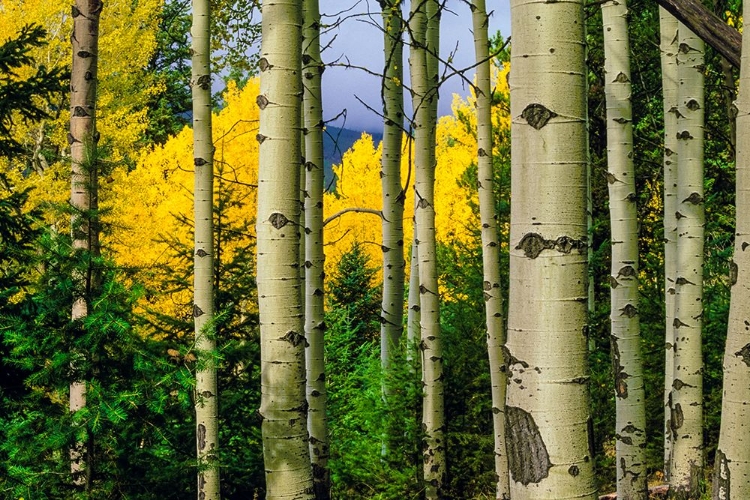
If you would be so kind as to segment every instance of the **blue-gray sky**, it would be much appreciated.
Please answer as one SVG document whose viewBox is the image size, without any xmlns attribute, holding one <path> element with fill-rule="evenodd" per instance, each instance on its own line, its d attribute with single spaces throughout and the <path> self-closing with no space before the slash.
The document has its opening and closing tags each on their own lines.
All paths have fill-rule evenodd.
<svg viewBox="0 0 750 500">
<path fill-rule="evenodd" d="M 383 34 L 374 24 L 381 24 L 380 9 L 377 0 L 322 0 L 321 5 L 324 25 L 332 26 L 338 18 L 342 20 L 340 25 L 327 31 L 322 41 L 322 45 L 331 44 L 323 54 L 324 62 L 350 63 L 355 66 L 364 66 L 376 72 L 383 70 Z M 373 131 L 382 130 L 382 120 L 358 101 L 355 95 L 378 111 L 382 110 L 379 78 L 359 70 L 335 66 L 327 68 L 323 76 L 325 118 L 330 119 L 347 108 L 346 128 Z M 474 62 L 473 35 L 471 29 L 471 14 L 468 4 L 461 0 L 448 0 L 441 21 L 441 57 L 445 59 L 454 51 L 453 64 L 457 69 L 471 66 Z M 490 34 L 494 34 L 499 29 L 505 38 L 510 34 L 510 19 L 509 0 L 491 0 L 488 4 L 488 9 L 494 9 L 489 26 Z M 449 114 L 453 94 L 467 95 L 469 91 L 459 77 L 454 77 L 440 88 L 440 115 Z M 408 50 L 405 50 L 404 67 L 408 73 Z M 470 80 L 474 78 L 474 70 L 465 73 Z M 342 126 L 342 121 L 336 121 L 335 126 Z"/>
</svg>

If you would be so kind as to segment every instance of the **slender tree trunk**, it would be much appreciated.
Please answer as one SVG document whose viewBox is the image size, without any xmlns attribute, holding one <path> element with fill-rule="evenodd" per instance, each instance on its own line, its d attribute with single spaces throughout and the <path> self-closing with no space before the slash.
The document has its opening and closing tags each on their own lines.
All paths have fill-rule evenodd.
<svg viewBox="0 0 750 500">
<path fill-rule="evenodd" d="M 424 435 L 423 452 L 424 464 L 425 496 L 428 500 L 440 498 L 446 475 L 445 458 L 443 380 L 438 281 L 437 277 L 434 200 L 435 160 L 435 136 L 433 130 L 436 113 L 432 102 L 436 101 L 437 62 L 430 62 L 429 47 L 437 48 L 435 23 L 438 19 L 437 3 L 433 0 L 413 0 L 410 25 L 411 36 L 410 64 L 412 88 L 412 99 L 415 116 L 414 122 L 415 144 L 415 209 L 416 229 L 415 238 L 417 242 L 421 324 L 422 377 L 424 389 L 422 426 Z"/>
<path fill-rule="evenodd" d="M 383 102 L 384 128 L 382 145 L 381 168 L 381 182 L 383 201 L 382 240 L 383 262 L 383 287 L 381 321 L 381 365 L 386 378 L 389 370 L 392 349 L 398 346 L 403 330 L 404 285 L 405 273 L 403 222 L 405 194 L 401 181 L 401 156 L 403 132 L 403 43 L 402 39 L 403 23 L 400 0 L 384 0 L 382 4 L 382 14 L 384 29 L 384 50 L 385 64 L 381 90 Z M 388 390 L 387 379 L 383 390 L 387 402 Z"/>
<path fill-rule="evenodd" d="M 325 380 L 324 349 L 324 282 L 323 195 L 324 187 L 323 124 L 321 82 L 324 67 L 320 55 L 320 17 L 318 0 L 304 0 L 303 48 L 304 111 L 306 185 L 304 202 L 306 227 L 304 268 L 306 272 L 305 330 L 308 343 L 307 354 L 307 399 L 309 404 L 308 427 L 310 435 L 310 448 L 315 494 L 317 500 L 326 500 L 330 498 L 330 473 L 328 469 L 329 447 L 326 411 L 327 394 Z"/>
<path fill-rule="evenodd" d="M 220 485 L 218 455 L 218 391 L 216 367 L 216 334 L 214 322 L 214 298 L 213 197 L 213 157 L 210 46 L 211 7 L 209 0 L 193 0 L 192 51 L 192 91 L 194 147 L 194 215 L 195 219 L 194 248 L 194 305 L 193 309 L 196 351 L 198 355 L 195 404 L 197 457 L 198 461 L 198 500 L 220 499 Z"/>
<path fill-rule="evenodd" d="M 407 360 L 411 362 L 413 360 L 412 355 L 412 350 L 418 347 L 418 344 L 421 339 L 421 322 L 419 288 L 418 247 L 415 240 L 411 247 L 410 270 L 409 293 L 408 291 L 407 338 L 408 349 L 407 352 Z M 416 224 L 414 224 L 414 229 L 413 234 L 416 234 Z"/>
<path fill-rule="evenodd" d="M 679 25 L 678 78 L 678 176 L 676 217 L 677 221 L 677 277 L 675 282 L 674 357 L 674 374 L 672 384 L 671 426 L 673 441 L 670 481 L 670 497 L 679 499 L 698 498 L 703 465 L 702 414 L 702 359 L 701 338 L 703 305 L 702 300 L 704 234 L 703 175 L 704 80 L 704 43 L 683 25 Z"/>
<path fill-rule="evenodd" d="M 677 209 L 677 129 L 678 98 L 677 94 L 678 80 L 677 66 L 678 36 L 678 21 L 664 9 L 660 8 L 661 57 L 664 119 L 664 142 L 665 146 L 663 159 L 664 179 L 664 235 L 665 247 L 664 251 L 665 301 L 665 345 L 664 434 L 664 475 L 669 480 L 671 465 L 672 444 L 671 417 L 671 393 L 674 374 L 674 341 L 675 295 L 677 236 L 677 221 L 675 216 Z"/>
<path fill-rule="evenodd" d="M 96 126 L 99 21 L 103 3 L 99 0 L 78 0 L 72 8 L 73 32 L 71 37 L 73 57 L 71 74 L 70 119 L 70 130 L 68 138 L 71 152 L 71 205 L 74 211 L 71 220 L 73 248 L 79 252 L 83 252 L 88 260 L 87 268 L 74 273 L 73 280 L 78 291 L 74 297 L 71 314 L 72 321 L 80 322 L 88 316 L 91 294 L 97 283 L 97 271 L 92 259 L 99 253 L 97 145 L 99 137 Z M 89 488 L 91 476 L 90 443 L 88 438 L 75 442 L 70 451 L 71 470 L 76 486 Z M 73 414 L 86 407 L 86 382 L 80 371 L 80 359 L 86 356 L 84 352 L 74 352 L 71 367 L 73 379 L 70 385 L 69 408 Z"/>
<path fill-rule="evenodd" d="M 613 365 L 615 373 L 616 415 L 617 492 L 619 498 L 635 500 L 647 498 L 645 442 L 646 437 L 645 396 L 644 392 L 638 307 L 638 218 L 636 206 L 635 173 L 633 162 L 633 143 L 629 43 L 626 0 L 612 0 L 602 4 L 605 60 L 605 86 L 607 114 L 608 172 L 611 230 L 611 326 Z"/>
<path fill-rule="evenodd" d="M 586 82 L 583 1 L 551 2 L 544 0 L 511 0 L 511 19 L 514 42 L 511 61 L 512 171 L 512 193 L 510 251 L 510 295 L 507 345 L 504 353 L 509 372 L 506 419 L 512 499 L 596 499 L 592 461 L 586 363 L 587 275 L 586 175 L 587 161 Z"/>
<path fill-rule="evenodd" d="M 471 4 L 475 54 L 477 65 L 476 85 L 478 190 L 479 196 L 484 282 L 483 282 L 489 363 L 492 393 L 495 472 L 497 477 L 496 496 L 498 500 L 510 500 L 508 461 L 505 440 L 505 402 L 507 379 L 502 350 L 505 340 L 503 309 L 503 299 L 500 277 L 499 239 L 496 221 L 496 201 L 494 191 L 494 170 L 492 116 L 492 92 L 490 70 L 488 30 L 488 17 L 484 0 L 474 0 Z"/>
<path fill-rule="evenodd" d="M 299 196 L 301 84 L 301 45 L 302 0 L 263 2 L 262 41 L 260 60 L 260 94 L 255 101 L 260 108 L 258 205 L 257 226 L 257 278 L 261 335 L 261 414 L 267 494 L 269 500 L 293 498 L 307 500 L 314 499 L 307 424 L 307 407 L 305 383 L 305 343 L 299 272 L 300 212 Z"/>
<path fill-rule="evenodd" d="M 731 297 L 726 347 L 724 357 L 724 374 L 721 427 L 714 469 L 713 498 L 719 500 L 750 498 L 750 409 L 747 404 L 750 384 L 750 315 L 747 305 L 750 301 L 750 252 L 745 251 L 750 244 L 750 147 L 750 136 L 747 131 L 750 126 L 750 40 L 746 39 L 743 49 L 739 94 L 737 102 L 737 126 L 740 132 L 737 143 L 736 210 L 737 214 L 735 248 L 730 273 Z M 744 19 L 750 19 L 750 2 L 745 2 L 743 7 Z"/>
</svg>

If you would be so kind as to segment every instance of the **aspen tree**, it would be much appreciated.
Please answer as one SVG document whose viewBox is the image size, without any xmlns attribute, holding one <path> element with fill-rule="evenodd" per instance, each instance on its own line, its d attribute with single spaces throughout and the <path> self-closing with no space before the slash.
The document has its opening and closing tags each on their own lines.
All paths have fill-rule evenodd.
<svg viewBox="0 0 750 500">
<path fill-rule="evenodd" d="M 99 254 L 98 199 L 98 175 L 96 161 L 96 149 L 99 136 L 96 125 L 99 22 L 103 4 L 100 0 L 77 0 L 72 8 L 73 30 L 71 38 L 73 56 L 71 78 L 69 143 L 71 156 L 71 206 L 74 210 L 71 221 L 73 248 L 77 251 L 87 254 L 88 268 L 80 272 L 75 272 L 72 278 L 79 291 L 73 299 L 71 318 L 72 322 L 81 322 L 88 316 L 91 293 L 97 282 L 95 265 L 92 259 Z M 90 443 L 86 433 L 79 433 L 70 451 L 71 468 L 74 484 L 88 487 L 91 478 Z M 86 355 L 81 352 L 73 352 L 72 370 L 74 378 L 70 385 L 69 408 L 73 414 L 86 407 L 86 382 L 78 372 L 81 358 Z"/>
<path fill-rule="evenodd" d="M 198 498 L 208 500 L 220 498 L 218 451 L 218 392 L 215 353 L 216 348 L 215 329 L 213 322 L 214 307 L 213 188 L 213 154 L 210 49 L 211 6 L 209 0 L 193 0 L 192 34 L 192 76 L 191 80 L 193 109 L 194 183 L 194 301 L 193 310 L 195 334 L 195 347 L 198 355 L 195 396 L 197 459 L 198 463 Z"/>
<path fill-rule="evenodd" d="M 483 265 L 483 285 L 485 304 L 485 318 L 487 330 L 487 340 L 492 396 L 495 472 L 497 477 L 496 490 L 496 500 L 510 499 L 510 489 L 508 469 L 508 459 L 505 441 L 505 402 L 507 379 L 502 350 L 505 340 L 502 290 L 500 280 L 499 240 L 495 213 L 493 140 L 492 121 L 492 90 L 491 86 L 488 31 L 488 17 L 484 0 L 473 0 L 471 5 L 475 55 L 477 65 L 476 82 L 477 144 L 478 183 Z"/>
<path fill-rule="evenodd" d="M 734 253 L 730 269 L 731 296 L 727 338 L 723 366 L 723 387 L 721 427 L 714 469 L 713 498 L 719 500 L 750 498 L 750 409 L 747 404 L 750 381 L 750 312 L 746 306 L 750 301 L 750 254 L 747 249 L 750 244 L 750 159 L 750 81 L 750 39 L 746 35 L 743 39 L 742 62 L 740 72 L 739 94 L 736 102 L 737 114 L 736 204 L 737 221 Z M 745 2 L 743 8 L 744 19 L 750 18 L 750 2 Z"/>
<path fill-rule="evenodd" d="M 410 48 L 410 66 L 414 115 L 415 155 L 415 239 L 417 243 L 421 326 L 422 382 L 424 387 L 422 424 L 424 436 L 423 451 L 423 466 L 425 486 L 425 499 L 436 499 L 441 497 L 446 474 L 445 460 L 443 375 L 439 306 L 439 293 L 437 275 L 434 198 L 435 160 L 435 140 L 434 125 L 436 114 L 437 88 L 437 39 L 439 15 L 438 3 L 434 0 L 412 0 L 410 30 L 412 38 Z"/>
<path fill-rule="evenodd" d="M 617 497 L 635 500 L 647 498 L 645 442 L 646 438 L 645 401 L 642 360 L 640 350 L 640 332 L 638 306 L 638 222 L 636 204 L 630 72 L 630 47 L 627 18 L 628 12 L 626 0 L 612 0 L 602 4 L 605 62 L 605 91 L 606 97 L 608 181 L 611 230 L 611 244 L 610 307 L 613 366 L 615 371 L 616 417 Z"/>
<path fill-rule="evenodd" d="M 324 68 L 320 54 L 320 16 L 318 0 L 303 0 L 303 70 L 305 153 L 306 186 L 304 191 L 305 243 L 304 267 L 305 271 L 305 332 L 308 344 L 306 360 L 307 368 L 307 400 L 309 405 L 308 428 L 310 435 L 310 452 L 316 500 L 330 499 L 330 473 L 328 469 L 329 448 L 326 409 L 327 396 L 325 378 L 324 349 L 324 298 L 323 203 L 324 180 L 323 127 L 321 80 Z"/>
<path fill-rule="evenodd" d="M 670 475 L 670 497 L 679 499 L 698 498 L 703 465 L 702 413 L 702 350 L 701 339 L 703 304 L 702 299 L 704 233 L 703 148 L 704 106 L 704 42 L 681 23 L 678 27 L 679 36 L 678 63 L 678 128 L 677 135 L 678 163 L 676 209 L 677 229 L 677 261 L 675 286 L 674 351 L 674 368 L 671 396 L 671 411 L 672 453 Z"/>
<path fill-rule="evenodd" d="M 674 318 L 677 234 L 676 206 L 677 172 L 677 124 L 678 104 L 677 97 L 678 77 L 677 73 L 678 21 L 664 9 L 660 7 L 660 43 L 663 93 L 664 135 L 664 154 L 663 159 L 664 181 L 664 193 L 663 197 L 664 209 L 663 225 L 664 229 L 665 325 L 665 378 L 664 401 L 665 414 L 664 421 L 664 465 L 665 477 L 669 478 L 672 442 L 670 402 L 674 369 Z"/>
<path fill-rule="evenodd" d="M 281 0 L 263 3 L 262 40 L 259 64 L 260 72 L 260 94 L 255 101 L 260 109 L 258 202 L 257 225 L 257 279 L 261 336 L 261 407 L 263 445 L 266 474 L 267 499 L 314 499 L 307 424 L 307 406 L 305 384 L 305 345 L 303 313 L 301 305 L 299 249 L 300 234 L 299 173 L 300 164 L 301 62 L 302 0 Z"/>
<path fill-rule="evenodd" d="M 512 499 L 529 499 L 596 499 L 588 426 L 590 422 L 586 364 L 587 270 L 586 177 L 587 163 L 586 78 L 583 1 L 511 0 L 511 23 L 514 36 L 510 77 L 512 132 L 512 195 L 510 241 L 510 285 L 507 344 L 504 352 L 509 378 L 506 413 L 506 427 Z"/>
</svg>

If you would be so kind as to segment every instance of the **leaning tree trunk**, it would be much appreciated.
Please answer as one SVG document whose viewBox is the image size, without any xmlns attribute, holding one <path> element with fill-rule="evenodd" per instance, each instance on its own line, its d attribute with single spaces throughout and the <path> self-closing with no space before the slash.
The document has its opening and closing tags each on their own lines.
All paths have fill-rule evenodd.
<svg viewBox="0 0 750 500">
<path fill-rule="evenodd" d="M 267 499 L 314 499 L 307 424 L 307 407 L 305 383 L 305 343 L 299 272 L 300 210 L 299 196 L 301 83 L 301 24 L 302 0 L 263 3 L 262 42 L 259 65 L 260 71 L 260 95 L 255 99 L 260 109 L 258 206 L 257 223 L 257 276 L 261 337 L 261 406 L 263 446 L 266 477 Z"/>
<path fill-rule="evenodd" d="M 748 405 L 750 382 L 750 314 L 747 305 L 750 301 L 750 254 L 746 249 L 750 244 L 750 126 L 750 39 L 744 38 L 739 95 L 736 103 L 738 136 L 737 134 L 736 212 L 737 216 L 735 246 L 730 275 L 731 295 L 727 338 L 724 359 L 724 373 L 721 428 L 714 470 L 713 499 L 733 499 L 750 498 L 750 409 Z M 750 2 L 745 2 L 743 10 L 745 20 L 750 18 Z"/>
<path fill-rule="evenodd" d="M 664 154 L 663 159 L 664 181 L 664 192 L 663 199 L 664 209 L 663 224 L 664 230 L 665 332 L 664 441 L 664 475 L 669 480 L 671 465 L 672 444 L 671 417 L 671 393 L 674 374 L 674 339 L 675 295 L 677 236 L 677 220 L 675 216 L 677 209 L 677 134 L 678 98 L 677 94 L 678 80 L 677 66 L 678 36 L 678 21 L 664 9 L 660 7 L 660 44 L 663 94 L 664 134 Z"/>
<path fill-rule="evenodd" d="M 544 0 L 511 0 L 511 20 L 514 37 L 510 75 L 512 131 L 512 187 L 508 337 L 505 352 L 509 380 L 506 413 L 507 437 L 512 499 L 596 499 L 590 436 L 586 428 L 590 422 L 586 364 L 587 270 L 586 181 L 587 159 L 586 84 L 583 1 L 551 2 Z"/>
<path fill-rule="evenodd" d="M 492 113 L 492 92 L 490 72 L 488 29 L 488 17 L 484 0 L 475 0 L 471 3 L 475 54 L 477 65 L 476 88 L 478 184 L 484 279 L 483 283 L 489 364 L 492 393 L 495 472 L 497 477 L 496 488 L 496 500 L 510 500 L 510 487 L 508 469 L 508 458 L 505 441 L 505 425 L 506 367 L 503 361 L 502 350 L 505 340 L 502 287 L 500 281 L 499 239 L 496 221 L 496 201 L 494 191 L 494 171 Z"/>
<path fill-rule="evenodd" d="M 84 255 L 88 263 L 85 268 L 74 272 L 73 278 L 77 291 L 74 297 L 71 313 L 71 321 L 80 323 L 88 316 L 90 299 L 97 282 L 97 273 L 93 259 L 99 252 L 98 199 L 98 176 L 96 160 L 96 151 L 99 135 L 96 128 L 97 82 L 99 26 L 100 14 L 104 4 L 99 0 L 77 0 L 72 8 L 73 32 L 71 37 L 73 57 L 71 74 L 70 121 L 69 139 L 71 158 L 71 206 L 73 210 L 71 221 L 73 248 Z M 91 476 L 90 442 L 88 438 L 74 443 L 70 450 L 71 468 L 74 485 L 89 487 Z M 81 359 L 86 355 L 82 352 L 72 352 L 71 368 L 73 379 L 70 385 L 69 408 L 73 414 L 86 407 L 86 382 L 81 373 Z"/>
<path fill-rule="evenodd" d="M 703 304 L 702 299 L 704 233 L 703 160 L 704 94 L 704 43 L 683 25 L 679 25 L 678 78 L 678 180 L 676 204 L 677 232 L 677 270 L 675 283 L 674 356 L 674 369 L 671 397 L 671 425 L 673 444 L 670 477 L 670 497 L 680 499 L 698 498 L 703 465 L 702 412 L 702 352 L 701 339 Z"/>
<path fill-rule="evenodd" d="M 417 242 L 421 324 L 422 377 L 424 390 L 423 403 L 423 466 L 425 486 L 425 497 L 429 500 L 440 498 L 446 475 L 445 458 L 443 377 L 438 284 L 437 276 L 434 198 L 435 164 L 435 136 L 433 130 L 434 116 L 432 101 L 436 101 L 437 64 L 429 61 L 428 44 L 436 50 L 437 45 L 432 45 L 436 39 L 437 3 L 433 0 L 412 0 L 410 29 L 412 37 L 410 56 L 415 143 L 415 217 L 416 229 L 415 238 Z M 432 23 L 432 38 L 427 40 L 428 27 Z M 434 67 L 434 73 L 429 72 Z"/>
<path fill-rule="evenodd" d="M 636 207 L 635 174 L 633 160 L 633 143 L 629 43 L 626 0 L 612 0 L 602 4 L 605 60 L 605 90 L 606 98 L 608 179 L 611 229 L 611 273 L 610 277 L 612 354 L 615 373 L 616 419 L 617 492 L 619 498 L 635 500 L 647 498 L 646 467 L 646 430 L 645 401 L 638 307 L 638 216 Z"/>
<path fill-rule="evenodd" d="M 209 0 L 193 0 L 192 51 L 192 85 L 194 153 L 194 214 L 195 220 L 194 245 L 194 311 L 195 345 L 197 354 L 195 411 L 196 415 L 196 436 L 198 467 L 198 498 L 209 500 L 220 499 L 220 489 L 218 455 L 219 434 L 218 423 L 218 394 L 214 313 L 214 292 L 213 288 L 214 268 L 213 225 L 213 158 L 210 44 L 211 9 Z"/>
<path fill-rule="evenodd" d="M 306 361 L 307 365 L 307 400 L 309 405 L 308 426 L 310 437 L 310 452 L 316 500 L 330 499 L 330 473 L 328 469 L 329 447 L 326 411 L 327 396 L 325 380 L 324 349 L 324 276 L 323 201 L 324 181 L 323 126 L 321 80 L 324 68 L 320 54 L 320 17 L 318 0 L 304 0 L 303 46 L 304 109 L 306 187 L 305 192 L 305 252 L 304 267 L 306 271 L 305 288 L 305 331 L 308 344 Z"/>
</svg>

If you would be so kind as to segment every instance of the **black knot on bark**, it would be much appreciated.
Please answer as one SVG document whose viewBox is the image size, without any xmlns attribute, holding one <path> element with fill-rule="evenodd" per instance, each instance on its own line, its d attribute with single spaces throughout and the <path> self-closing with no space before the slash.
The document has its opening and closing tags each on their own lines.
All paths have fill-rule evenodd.
<svg viewBox="0 0 750 500">
<path fill-rule="evenodd" d="M 269 223 L 270 221 L 274 228 L 278 229 L 282 228 L 289 223 L 289 219 L 282 214 L 277 212 L 272 214 L 269 218 Z"/>
<path fill-rule="evenodd" d="M 550 120 L 558 115 L 541 104 L 534 103 L 528 105 L 522 112 L 521 117 L 527 121 L 527 123 L 537 130 L 543 128 Z"/>
</svg>

